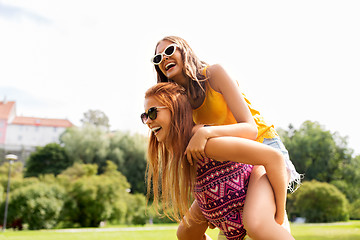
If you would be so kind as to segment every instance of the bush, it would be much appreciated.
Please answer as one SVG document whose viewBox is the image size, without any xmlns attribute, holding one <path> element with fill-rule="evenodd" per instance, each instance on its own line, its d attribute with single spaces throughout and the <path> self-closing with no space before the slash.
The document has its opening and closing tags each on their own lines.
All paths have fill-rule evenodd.
<svg viewBox="0 0 360 240">
<path fill-rule="evenodd" d="M 53 228 L 58 223 L 60 215 L 66 195 L 64 190 L 61 186 L 53 184 L 37 183 L 35 184 L 19 188 L 12 192 L 11 198 L 9 202 L 9 212 L 8 221 L 9 223 L 17 219 L 21 219 L 23 224 L 24 223 L 28 224 L 29 229 L 46 229 Z"/>
<path fill-rule="evenodd" d="M 148 202 L 146 207 L 146 215 L 149 216 L 149 219 L 152 223 L 157 224 L 171 223 L 175 223 L 177 222 L 169 218 L 163 213 L 162 205 L 160 202 L 158 211 L 157 209 L 156 211 L 155 208 L 152 204 L 151 202 Z"/>
<path fill-rule="evenodd" d="M 149 218 L 146 213 L 146 200 L 144 195 L 140 194 L 133 194 L 132 196 L 131 194 L 127 200 L 128 209 L 127 214 L 127 222 L 132 224 L 139 225 L 145 225 L 147 221 Z"/>
<path fill-rule="evenodd" d="M 5 192 L 3 187 L 2 186 L 1 184 L 0 187 L 0 206 L 3 200 L 3 196 L 5 196 L 4 193 Z"/>
<path fill-rule="evenodd" d="M 101 221 L 109 221 L 118 220 L 124 217 L 124 207 L 126 210 L 126 205 L 122 203 L 122 199 L 128 194 L 119 182 L 119 178 L 102 175 L 100 176 L 82 177 L 71 183 L 68 194 L 69 194 L 69 199 L 64 209 L 64 221 L 70 223 L 75 223 L 82 227 L 98 227 Z"/>
<path fill-rule="evenodd" d="M 138 211 L 140 212 L 136 212 L 132 217 L 132 224 L 137 225 L 145 225 L 148 219 L 149 218 L 144 215 L 145 211 Z"/>
<path fill-rule="evenodd" d="M 360 199 L 357 200 L 350 205 L 350 218 L 354 220 L 360 220 Z"/>
<path fill-rule="evenodd" d="M 345 221 L 349 220 L 348 202 L 344 194 L 342 193 L 333 185 L 312 180 L 311 182 L 304 182 L 302 185 L 294 194 L 295 201 L 294 202 L 295 207 L 302 217 L 305 217 L 307 222 L 324 222 Z"/>
</svg>

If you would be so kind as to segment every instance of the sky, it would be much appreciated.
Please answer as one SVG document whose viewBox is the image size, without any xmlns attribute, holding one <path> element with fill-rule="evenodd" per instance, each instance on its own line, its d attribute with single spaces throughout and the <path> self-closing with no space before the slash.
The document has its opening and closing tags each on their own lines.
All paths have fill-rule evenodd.
<svg viewBox="0 0 360 240">
<path fill-rule="evenodd" d="M 359 103 L 360 57 L 360 1 L 311 0 L 295 1 L 242 1 L 184 0 L 180 1 L 146 0 L 123 1 L 117 0 L 0 0 L 0 100 L 16 101 L 16 113 L 20 116 L 51 118 L 66 118 L 79 127 L 84 113 L 89 110 L 101 110 L 109 117 L 112 130 L 130 131 L 147 134 L 149 129 L 141 123 L 139 115 L 143 112 L 144 91 L 156 83 L 156 75 L 150 59 L 154 54 L 156 43 L 165 36 L 174 35 L 185 38 L 199 58 L 210 64 L 221 64 L 234 80 L 238 81 L 242 91 L 268 122 L 286 130 L 291 123 L 297 129 L 306 120 L 319 122 L 325 129 L 348 137 L 348 146 L 360 155 Z"/>
</svg>

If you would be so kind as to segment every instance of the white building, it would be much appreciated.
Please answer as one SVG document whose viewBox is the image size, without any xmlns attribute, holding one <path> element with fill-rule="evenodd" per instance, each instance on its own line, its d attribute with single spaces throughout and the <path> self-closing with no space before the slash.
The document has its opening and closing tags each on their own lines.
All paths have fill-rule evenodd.
<svg viewBox="0 0 360 240">
<path fill-rule="evenodd" d="M 13 101 L 4 101 L 0 103 L 0 148 L 4 149 L 6 152 L 15 151 L 30 152 L 34 150 L 36 146 L 43 146 L 52 142 L 59 142 L 59 136 L 69 127 L 74 126 L 68 119 L 51 119 L 31 117 L 16 116 L 16 103 Z"/>
</svg>

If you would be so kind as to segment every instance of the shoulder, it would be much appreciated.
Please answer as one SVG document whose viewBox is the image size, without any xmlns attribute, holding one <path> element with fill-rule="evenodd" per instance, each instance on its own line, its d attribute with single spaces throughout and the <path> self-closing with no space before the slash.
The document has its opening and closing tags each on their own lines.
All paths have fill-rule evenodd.
<svg viewBox="0 0 360 240">
<path fill-rule="evenodd" d="M 232 79 L 228 74 L 224 68 L 219 64 L 216 64 L 209 66 L 207 70 L 207 73 L 209 77 L 209 82 L 211 86 L 214 90 L 218 92 L 222 92 L 222 89 L 227 86 L 231 88 L 235 87 L 236 85 L 234 81 Z"/>
<path fill-rule="evenodd" d="M 220 88 L 218 87 L 220 87 L 225 76 L 227 76 L 227 74 L 224 68 L 219 64 L 215 64 L 213 65 L 209 65 L 206 70 L 206 75 L 209 77 L 208 80 L 210 84 L 210 85 L 214 90 L 219 92 Z"/>
<path fill-rule="evenodd" d="M 212 64 L 214 65 L 209 65 L 207 69 L 207 72 L 212 74 L 213 75 L 220 74 L 218 73 L 225 72 L 224 68 L 219 64 Z"/>
</svg>

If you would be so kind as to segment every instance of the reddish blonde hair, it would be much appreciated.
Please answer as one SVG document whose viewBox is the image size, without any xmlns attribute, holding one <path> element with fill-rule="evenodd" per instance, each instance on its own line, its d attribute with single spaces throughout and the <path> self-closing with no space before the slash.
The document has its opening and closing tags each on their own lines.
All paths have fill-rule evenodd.
<svg viewBox="0 0 360 240">
<path fill-rule="evenodd" d="M 169 109 L 171 113 L 171 125 L 167 139 L 163 142 L 158 142 L 154 134 L 151 131 L 148 148 L 146 178 L 147 176 L 147 200 L 151 195 L 151 189 L 153 194 L 155 210 L 158 212 L 160 202 L 165 215 L 171 219 L 179 221 L 188 214 L 195 180 L 196 172 L 196 165 L 191 166 L 184 155 L 185 150 L 192 135 L 192 129 L 195 124 L 192 119 L 192 109 L 185 92 L 184 88 L 174 83 L 159 83 L 146 91 L 145 98 L 153 97 L 154 98 Z"/>
</svg>

